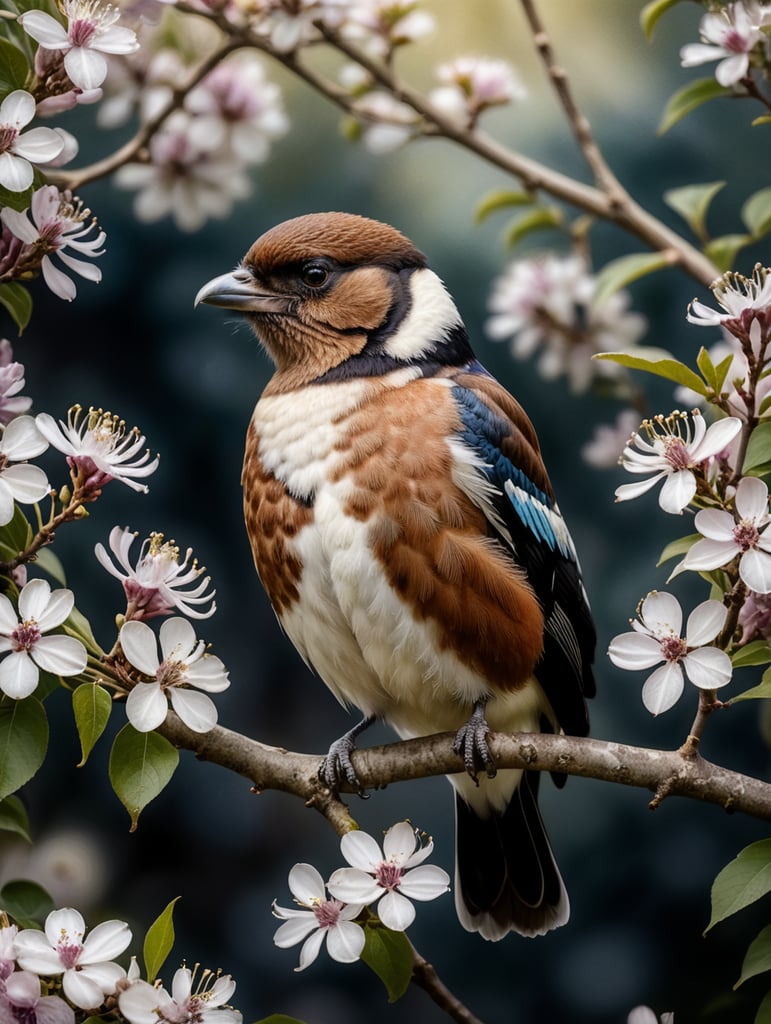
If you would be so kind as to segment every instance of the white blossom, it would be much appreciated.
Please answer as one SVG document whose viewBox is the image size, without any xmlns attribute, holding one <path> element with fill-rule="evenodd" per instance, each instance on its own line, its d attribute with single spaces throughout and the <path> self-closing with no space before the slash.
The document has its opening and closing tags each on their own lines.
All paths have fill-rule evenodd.
<svg viewBox="0 0 771 1024">
<path fill-rule="evenodd" d="M 768 528 L 771 521 L 768 504 L 768 488 L 764 481 L 754 477 L 744 477 L 739 481 L 734 498 L 736 516 L 723 509 L 703 509 L 695 516 L 695 526 L 704 538 L 693 544 L 676 570 L 708 571 L 728 565 L 734 558 L 739 557 L 738 569 L 740 577 L 751 591 L 761 594 L 771 593 L 771 532 Z"/>
<path fill-rule="evenodd" d="M 168 614 L 175 609 L 192 618 L 202 619 L 210 617 L 216 610 L 215 591 L 207 589 L 211 581 L 210 577 L 200 578 L 205 570 L 192 557 L 192 548 L 187 549 L 184 559 L 180 562 L 180 550 L 173 541 L 164 541 L 163 534 L 153 533 L 142 543 L 136 565 L 132 566 L 129 561 L 129 551 L 136 537 L 129 529 L 115 526 L 109 536 L 109 546 L 122 571 L 114 565 L 103 545 L 99 542 L 95 547 L 95 554 L 101 565 L 112 575 L 122 582 L 129 605 L 128 618 L 144 619 Z M 199 605 L 209 605 L 202 610 Z"/>
<path fill-rule="evenodd" d="M 19 593 L 17 613 L 7 596 L 0 596 L 0 690 L 14 699 L 26 698 L 36 689 L 39 679 L 39 669 L 65 677 L 77 675 L 87 666 L 87 652 L 80 640 L 66 635 L 44 635 L 60 626 L 69 616 L 74 605 L 74 594 L 68 589 L 52 590 L 46 580 L 34 579 L 25 584 Z"/>
<path fill-rule="evenodd" d="M 132 983 L 118 994 L 118 1003 L 122 1016 L 131 1024 L 207 1024 L 241 1024 L 242 1014 L 226 1005 L 235 990 L 236 985 L 231 976 L 208 971 L 204 972 L 199 984 L 195 986 L 195 974 L 185 966 L 175 971 L 170 994 L 163 986 L 151 985 L 143 980 L 131 979 Z"/>
<path fill-rule="evenodd" d="M 101 1006 L 105 996 L 114 993 L 117 985 L 125 976 L 125 970 L 112 960 L 123 953 L 131 940 L 131 932 L 126 923 L 118 920 L 105 921 L 90 930 L 87 936 L 85 923 L 81 914 L 71 907 L 53 911 L 47 916 L 43 932 L 32 929 L 21 930 L 16 938 L 15 945 L 20 968 L 42 976 L 61 976 L 64 995 L 77 1007 L 86 1010 Z"/>
<path fill-rule="evenodd" d="M 142 450 L 146 439 L 136 428 L 126 431 L 125 423 L 112 413 L 90 407 L 85 417 L 81 406 L 77 405 L 69 409 L 67 422 L 57 421 L 47 413 L 38 414 L 35 421 L 39 430 L 52 446 L 66 455 L 68 463 L 81 477 L 80 486 L 89 491 L 97 491 L 113 479 L 118 480 L 136 491 L 147 492 L 147 487 L 136 480 L 150 475 L 158 467 L 158 458 L 151 460 L 149 450 Z"/>
<path fill-rule="evenodd" d="M 720 601 L 709 600 L 698 605 L 688 616 L 685 638 L 681 636 L 682 612 L 679 602 L 670 593 L 653 591 L 642 601 L 638 620 L 632 620 L 633 631 L 613 637 L 607 654 L 617 667 L 627 670 L 643 670 L 664 663 L 645 680 L 642 695 L 644 706 L 654 715 L 664 712 L 674 705 L 684 691 L 684 673 L 694 685 L 705 690 L 717 689 L 730 681 L 732 673 L 731 660 L 724 650 L 708 645 L 718 634 L 725 624 L 727 609 Z"/>
<path fill-rule="evenodd" d="M 31 94 L 23 90 L 15 90 L 7 95 L 0 104 L 0 185 L 14 192 L 23 192 L 33 184 L 33 164 L 45 164 L 55 159 L 64 147 L 64 139 L 51 128 L 38 127 L 22 133 L 22 129 L 34 118 L 36 110 L 35 100 Z"/>
<path fill-rule="evenodd" d="M 280 948 L 288 948 L 302 942 L 297 972 L 303 970 L 315 961 L 325 939 L 327 951 L 334 960 L 343 963 L 352 963 L 359 959 L 365 945 L 365 934 L 363 928 L 353 920 L 363 909 L 364 903 L 348 904 L 327 896 L 325 884 L 317 869 L 308 864 L 295 864 L 289 875 L 289 886 L 296 903 L 305 909 L 284 908 L 273 902 L 273 914 L 284 922 L 274 934 L 274 943 Z"/>
<path fill-rule="evenodd" d="M 139 48 L 139 43 L 133 30 L 116 24 L 120 17 L 120 9 L 110 4 L 104 4 L 97 0 L 64 0 L 63 7 L 67 20 L 66 28 L 52 16 L 41 10 L 29 10 L 18 18 L 24 29 L 42 48 L 64 52 L 64 67 L 73 85 L 83 90 L 92 90 L 101 86 L 107 74 L 107 63 L 104 54 L 130 54 Z"/>
<path fill-rule="evenodd" d="M 680 53 L 682 67 L 691 67 L 715 60 L 720 61 L 714 75 L 721 86 L 727 87 L 737 83 L 748 74 L 751 52 L 766 38 L 762 28 L 769 23 L 769 10 L 754 0 L 740 0 L 726 6 L 715 12 L 709 12 L 702 17 L 700 25 L 701 42 L 682 47 Z"/>
<path fill-rule="evenodd" d="M 3 430 L 0 439 L 0 527 L 10 522 L 14 514 L 14 503 L 31 504 L 41 501 L 50 491 L 50 485 L 44 470 L 29 464 L 25 461 L 41 454 L 48 448 L 48 443 L 37 427 L 33 417 L 24 415 L 12 419 Z"/>
<path fill-rule="evenodd" d="M 57 995 L 42 995 L 40 977 L 24 970 L 16 971 L 8 977 L 4 987 L 4 992 L 0 991 L 0 1024 L 75 1024 L 75 1015 L 73 1009 Z"/>
<path fill-rule="evenodd" d="M 101 257 L 106 234 L 99 230 L 90 210 L 68 192 L 60 193 L 56 186 L 44 186 L 33 193 L 30 210 L 21 212 L 5 206 L 0 214 L 3 223 L 26 244 L 39 247 L 42 252 L 41 267 L 44 279 L 50 290 L 60 298 L 70 301 L 76 297 L 76 287 L 71 278 L 53 264 L 51 256 L 55 255 L 68 269 L 97 284 L 101 279 L 101 270 L 96 266 L 72 255 L 67 249 L 92 258 Z M 31 216 L 31 223 L 27 216 L 27 211 Z"/>
<path fill-rule="evenodd" d="M 663 511 L 673 514 L 681 514 L 697 493 L 697 481 L 694 470 L 703 469 L 704 464 L 725 450 L 741 429 L 741 420 L 736 417 L 725 417 L 707 427 L 705 418 L 695 409 L 689 419 L 687 414 L 675 411 L 668 417 L 658 416 L 643 422 L 642 427 L 648 436 L 648 440 L 639 432 L 633 433 L 619 460 L 627 472 L 640 475 L 653 474 L 640 482 L 618 486 L 615 493 L 617 501 L 629 500 L 644 494 L 660 481 L 665 481 L 659 496 L 659 504 Z"/>
<path fill-rule="evenodd" d="M 392 826 L 385 834 L 382 850 L 374 838 L 363 831 L 356 830 L 346 833 L 341 840 L 341 851 L 350 867 L 336 870 L 329 879 L 328 888 L 332 896 L 345 902 L 369 904 L 377 902 L 377 913 L 383 924 L 394 931 L 404 931 L 415 919 L 415 910 L 411 900 L 425 901 L 435 899 L 449 890 L 449 876 L 442 868 L 421 863 L 432 853 L 433 843 L 430 839 L 422 845 L 418 831 L 405 821 Z"/>
<path fill-rule="evenodd" d="M 211 730 L 217 722 L 216 706 L 205 691 L 212 693 L 222 692 L 230 685 L 227 671 L 219 658 L 205 653 L 205 643 L 197 639 L 191 624 L 185 619 L 174 617 L 163 622 L 160 629 L 161 660 L 158 656 L 158 647 L 155 635 L 149 626 L 139 620 L 128 620 L 120 630 L 120 643 L 127 661 L 151 681 L 135 683 L 126 700 L 127 717 L 136 730 L 146 732 L 155 729 L 165 720 L 169 704 L 184 723 L 192 730 L 201 733 Z"/>
<path fill-rule="evenodd" d="M 513 67 L 507 61 L 473 57 L 461 57 L 439 67 L 436 74 L 442 86 L 431 91 L 429 98 L 432 104 L 444 113 L 457 120 L 475 122 L 481 112 L 493 106 L 497 106 L 524 99 L 527 92 Z"/>
</svg>

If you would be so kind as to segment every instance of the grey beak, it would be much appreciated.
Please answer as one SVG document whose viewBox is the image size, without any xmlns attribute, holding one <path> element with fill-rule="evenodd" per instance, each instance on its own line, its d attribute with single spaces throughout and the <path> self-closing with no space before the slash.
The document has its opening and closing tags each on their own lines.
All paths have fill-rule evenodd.
<svg viewBox="0 0 771 1024">
<path fill-rule="evenodd" d="M 223 308 L 255 313 L 289 313 L 293 301 L 292 297 L 279 294 L 262 289 L 249 272 L 240 267 L 231 273 L 224 274 L 211 280 L 200 289 L 195 297 L 194 306 L 204 303 Z"/>
</svg>

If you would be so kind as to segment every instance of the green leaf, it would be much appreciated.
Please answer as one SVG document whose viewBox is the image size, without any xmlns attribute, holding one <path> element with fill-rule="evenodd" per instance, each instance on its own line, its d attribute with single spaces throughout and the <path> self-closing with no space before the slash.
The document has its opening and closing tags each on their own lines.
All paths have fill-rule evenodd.
<svg viewBox="0 0 771 1024">
<path fill-rule="evenodd" d="M 475 220 L 480 223 L 493 213 L 514 206 L 531 205 L 534 201 L 534 196 L 526 191 L 504 190 L 495 190 L 482 198 L 475 209 Z"/>
<path fill-rule="evenodd" d="M 91 751 L 103 732 L 109 720 L 113 702 L 107 690 L 95 683 L 88 682 L 80 685 L 72 692 L 72 702 L 74 715 L 80 741 L 82 757 L 77 767 L 82 767 L 86 762 Z"/>
<path fill-rule="evenodd" d="M 28 842 L 32 841 L 30 832 L 28 816 L 23 803 L 16 795 L 10 795 L 0 802 L 0 831 L 16 833 L 21 836 Z"/>
<path fill-rule="evenodd" d="M 18 554 L 26 549 L 32 539 L 33 531 L 18 503 L 15 507 L 13 517 L 10 522 L 0 528 L 0 560 L 4 562 L 12 561 Z"/>
<path fill-rule="evenodd" d="M 751 121 L 751 127 L 753 127 L 767 124 L 771 124 L 771 115 L 767 114 L 758 116 Z M 769 1018 L 771 1021 L 771 1016 Z"/>
<path fill-rule="evenodd" d="M 757 666 L 771 662 L 771 649 L 767 641 L 763 640 L 756 640 L 745 645 L 734 652 L 731 657 L 732 664 L 734 668 Z"/>
<path fill-rule="evenodd" d="M 66 575 L 62 562 L 49 546 L 41 549 L 35 557 L 35 565 L 51 576 L 53 580 L 61 586 L 66 588 Z"/>
<path fill-rule="evenodd" d="M 414 958 L 412 948 L 405 934 L 387 929 L 379 925 L 374 926 L 368 925 L 365 929 L 365 944 L 361 958 L 383 982 L 387 990 L 389 1003 L 393 1003 L 403 995 L 409 986 L 413 971 Z"/>
<path fill-rule="evenodd" d="M 656 348 L 639 346 L 623 352 L 611 353 L 598 353 L 592 358 L 607 359 L 629 368 L 642 370 L 672 380 L 689 388 L 704 396 L 709 392 L 706 385 L 699 375 L 664 350 Z"/>
<path fill-rule="evenodd" d="M 0 93 L 6 94 L 17 89 L 22 89 L 26 88 L 27 78 L 30 70 L 27 58 L 21 49 L 6 39 L 0 39 Z"/>
<path fill-rule="evenodd" d="M 712 912 L 705 934 L 716 924 L 750 905 L 771 891 L 771 837 L 754 843 L 743 849 L 718 875 L 713 883 L 711 892 Z"/>
<path fill-rule="evenodd" d="M 753 239 L 750 235 L 731 234 L 712 239 L 705 247 L 704 253 L 711 260 L 722 273 L 732 269 L 736 260 L 737 255 L 740 249 L 751 243 Z"/>
<path fill-rule="evenodd" d="M 719 392 L 719 388 L 717 382 L 717 371 L 706 348 L 702 347 L 699 352 L 697 358 L 697 365 L 702 375 L 707 383 L 713 391 Z"/>
<path fill-rule="evenodd" d="M 771 924 L 762 929 L 750 945 L 745 956 L 742 967 L 740 977 L 733 987 L 736 989 L 748 979 L 771 969 Z"/>
<path fill-rule="evenodd" d="M 535 231 L 550 228 L 561 227 L 563 223 L 563 215 L 557 207 L 538 207 L 520 216 L 512 222 L 506 234 L 506 244 L 511 247 L 517 244 L 527 235 Z"/>
<path fill-rule="evenodd" d="M 175 938 L 175 932 L 173 924 L 173 913 L 176 902 L 181 898 L 177 897 L 170 901 L 162 912 L 151 925 L 146 934 L 143 949 L 143 955 L 148 983 L 153 983 L 170 952 L 173 946 Z"/>
<path fill-rule="evenodd" d="M 771 461 L 771 421 L 766 421 L 757 425 L 752 432 L 748 443 L 742 467 L 742 473 L 746 473 L 755 467 L 765 463 Z"/>
<path fill-rule="evenodd" d="M 722 86 L 713 78 L 704 78 L 689 83 L 671 96 L 666 106 L 656 133 L 662 135 L 688 114 L 705 102 L 721 96 L 731 95 L 732 90 Z"/>
<path fill-rule="evenodd" d="M 54 903 L 51 897 L 43 887 L 32 881 L 24 879 L 8 881 L 0 890 L 0 905 L 16 922 L 19 927 L 27 927 L 40 928 L 47 915 L 54 909 Z"/>
<path fill-rule="evenodd" d="M 670 266 L 669 260 L 659 252 L 630 254 L 611 261 L 604 266 L 597 276 L 595 289 L 590 303 L 595 307 L 600 305 L 611 295 L 633 281 L 656 271 Z"/>
<path fill-rule="evenodd" d="M 9 312 L 21 335 L 28 324 L 32 314 L 32 300 L 27 288 L 17 282 L 5 282 L 0 285 L 0 304 Z"/>
<path fill-rule="evenodd" d="M 254 1024 L 303 1024 L 303 1022 L 295 1018 L 280 1013 L 278 1014 L 273 1014 L 258 1021 Z"/>
<path fill-rule="evenodd" d="M 771 1024 L 771 992 L 768 992 L 760 1004 L 753 1024 Z"/>
<path fill-rule="evenodd" d="M 640 17 L 640 21 L 641 27 L 648 41 L 652 39 L 656 23 L 663 14 L 681 0 L 651 0 L 651 2 L 647 3 L 641 12 Z"/>
<path fill-rule="evenodd" d="M 179 754 L 169 741 L 155 732 L 140 733 L 128 723 L 116 736 L 110 755 L 109 766 L 109 775 L 114 791 L 129 813 L 131 820 L 131 832 L 136 829 L 140 813 L 165 787 L 171 779 L 179 761 Z"/>
<path fill-rule="evenodd" d="M 657 568 L 667 561 L 685 554 L 696 541 L 702 539 L 701 534 L 697 533 L 680 538 L 667 544 L 663 550 L 656 565 Z"/>
<path fill-rule="evenodd" d="M 33 695 L 22 700 L 15 701 L 7 698 L 0 705 L 0 800 L 13 793 L 34 776 L 43 763 L 48 745 L 48 723 L 44 707 Z"/>
<path fill-rule="evenodd" d="M 762 699 L 767 699 L 771 698 L 771 669 L 764 672 L 759 684 L 735 696 L 731 696 L 731 704 L 743 700 Z"/>
<path fill-rule="evenodd" d="M 743 222 L 754 239 L 760 238 L 771 230 L 771 186 L 757 191 L 747 199 L 742 208 L 741 215 Z"/>
<path fill-rule="evenodd" d="M 716 383 L 714 389 L 717 395 L 721 393 L 725 384 L 728 372 L 735 358 L 733 354 L 729 354 L 715 367 L 716 379 Z"/>
<path fill-rule="evenodd" d="M 710 204 L 715 195 L 725 186 L 726 182 L 722 181 L 718 181 L 697 185 L 690 185 L 669 190 L 663 194 L 665 202 L 682 217 L 691 228 L 696 236 L 702 240 L 706 240 L 705 218 Z"/>
</svg>

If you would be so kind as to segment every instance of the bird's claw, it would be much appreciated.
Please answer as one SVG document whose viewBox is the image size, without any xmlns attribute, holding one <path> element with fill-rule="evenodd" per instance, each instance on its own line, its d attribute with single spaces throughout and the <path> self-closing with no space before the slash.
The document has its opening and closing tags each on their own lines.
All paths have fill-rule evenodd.
<svg viewBox="0 0 771 1024">
<path fill-rule="evenodd" d="M 455 753 L 463 756 L 464 764 L 467 773 L 478 784 L 477 775 L 480 768 L 484 770 L 487 778 L 494 778 L 497 772 L 496 765 L 488 746 L 487 739 L 490 729 L 485 716 L 485 702 L 481 701 L 476 704 L 468 722 L 459 729 L 454 740 L 453 747 Z"/>
<path fill-rule="evenodd" d="M 346 783 L 354 789 L 361 798 L 368 798 L 352 764 L 352 754 L 356 748 L 355 739 L 373 720 L 372 716 L 364 719 L 338 739 L 331 744 L 328 751 L 319 768 L 318 775 L 323 784 L 336 793 L 342 784 Z"/>
</svg>

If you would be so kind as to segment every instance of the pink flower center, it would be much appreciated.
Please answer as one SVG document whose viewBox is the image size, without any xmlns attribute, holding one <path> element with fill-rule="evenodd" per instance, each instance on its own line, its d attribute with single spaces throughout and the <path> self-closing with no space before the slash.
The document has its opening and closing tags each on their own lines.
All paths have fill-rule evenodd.
<svg viewBox="0 0 771 1024">
<path fill-rule="evenodd" d="M 162 689 L 183 685 L 187 682 L 186 667 L 184 663 L 171 658 L 165 660 L 160 664 L 156 674 L 156 678 Z"/>
<path fill-rule="evenodd" d="M 16 128 L 8 124 L 0 125 L 0 153 L 4 153 L 10 150 L 18 137 L 19 133 Z"/>
<path fill-rule="evenodd" d="M 313 907 L 313 911 L 320 928 L 328 928 L 336 926 L 340 917 L 340 913 L 344 905 L 341 901 L 334 899 L 330 899 L 319 903 Z"/>
<path fill-rule="evenodd" d="M 735 28 L 731 28 L 724 33 L 722 40 L 722 45 L 726 49 L 736 53 L 743 53 L 748 52 L 754 47 L 754 42 L 744 36 Z"/>
<path fill-rule="evenodd" d="M 745 552 L 756 547 L 760 536 L 754 521 L 743 520 L 733 529 L 733 536 L 736 543 L 741 551 Z"/>
<path fill-rule="evenodd" d="M 85 19 L 76 19 L 69 25 L 68 34 L 69 40 L 74 47 L 88 47 L 96 32 L 97 26 L 93 21 Z"/>
<path fill-rule="evenodd" d="M 692 457 L 685 443 L 678 437 L 671 436 L 665 439 L 665 458 L 675 470 L 679 470 L 688 469 L 692 464 Z"/>
<path fill-rule="evenodd" d="M 398 865 L 392 862 L 381 862 L 375 874 L 375 878 L 378 884 L 383 888 L 389 890 L 395 889 L 399 884 L 402 878 L 402 868 Z"/>
<path fill-rule="evenodd" d="M 662 656 L 667 661 L 673 662 L 678 661 L 687 654 L 688 649 L 684 640 L 680 637 L 672 635 L 661 640 L 660 643 Z"/>
<path fill-rule="evenodd" d="M 57 951 L 60 961 L 66 970 L 76 967 L 83 949 L 81 944 L 70 942 L 60 942 L 57 947 Z"/>
<path fill-rule="evenodd" d="M 14 651 L 31 651 L 35 645 L 41 638 L 41 632 L 36 621 L 30 618 L 17 626 L 11 634 L 11 639 Z"/>
</svg>

